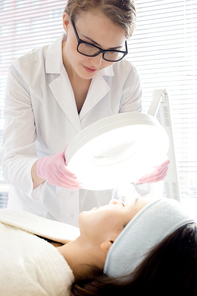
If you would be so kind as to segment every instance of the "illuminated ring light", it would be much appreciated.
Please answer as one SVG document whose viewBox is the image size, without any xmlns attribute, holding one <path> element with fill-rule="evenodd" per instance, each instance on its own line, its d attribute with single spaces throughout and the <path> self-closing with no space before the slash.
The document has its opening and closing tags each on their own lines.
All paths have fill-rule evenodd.
<svg viewBox="0 0 197 296">
<path fill-rule="evenodd" d="M 110 116 L 100 120 L 88 126 L 75 136 L 68 146 L 66 152 L 65 158 L 69 169 L 73 171 L 81 181 L 84 189 L 93 190 L 103 190 L 115 188 L 120 188 L 133 182 L 145 174 L 150 172 L 154 164 L 160 163 L 167 153 L 169 146 L 169 141 L 168 136 L 165 130 L 153 116 L 147 114 L 135 112 L 129 112 Z"/>
</svg>

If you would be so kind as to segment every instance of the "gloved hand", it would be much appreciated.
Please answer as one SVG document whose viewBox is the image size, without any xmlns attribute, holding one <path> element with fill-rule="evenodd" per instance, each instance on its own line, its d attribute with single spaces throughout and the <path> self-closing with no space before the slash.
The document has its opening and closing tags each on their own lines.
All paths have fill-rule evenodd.
<svg viewBox="0 0 197 296">
<path fill-rule="evenodd" d="M 151 173 L 145 175 L 139 179 L 137 180 L 136 184 L 145 183 L 152 183 L 157 182 L 162 180 L 166 177 L 168 168 L 170 161 L 170 159 L 166 156 L 165 160 L 160 164 L 158 165 L 154 165 L 153 168 L 156 168 L 150 172 Z"/>
<path fill-rule="evenodd" d="M 52 156 L 49 156 L 43 157 L 38 160 L 37 167 L 37 174 L 40 178 L 45 179 L 52 185 L 53 185 L 68 189 L 78 189 L 82 188 L 82 184 L 80 182 L 77 178 L 75 174 L 70 171 L 67 166 L 66 163 L 64 155 L 65 155 L 65 151 Z"/>
</svg>

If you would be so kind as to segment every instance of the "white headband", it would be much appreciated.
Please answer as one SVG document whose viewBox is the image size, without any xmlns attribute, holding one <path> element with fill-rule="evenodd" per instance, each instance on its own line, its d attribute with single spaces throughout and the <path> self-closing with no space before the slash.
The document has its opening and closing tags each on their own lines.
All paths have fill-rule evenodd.
<svg viewBox="0 0 197 296">
<path fill-rule="evenodd" d="M 149 203 L 139 211 L 131 221 L 127 225 L 117 238 L 109 250 L 104 267 L 104 273 L 112 277 L 122 276 L 132 272 L 142 261 L 150 250 L 166 237 L 182 226 L 195 221 L 185 211 L 183 207 L 179 202 L 172 199 L 162 198 Z"/>
</svg>

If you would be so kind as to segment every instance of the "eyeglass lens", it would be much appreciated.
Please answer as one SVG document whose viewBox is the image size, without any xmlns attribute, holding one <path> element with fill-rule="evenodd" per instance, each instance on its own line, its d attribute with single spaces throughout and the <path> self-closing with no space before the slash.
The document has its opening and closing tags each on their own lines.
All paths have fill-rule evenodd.
<svg viewBox="0 0 197 296">
<path fill-rule="evenodd" d="M 78 46 L 78 51 L 83 54 L 89 56 L 95 56 L 100 52 L 98 48 L 93 45 L 86 43 L 80 43 Z M 124 56 L 124 53 L 113 51 L 108 51 L 104 53 L 104 57 L 106 60 L 110 60 L 114 61 L 119 60 Z"/>
</svg>

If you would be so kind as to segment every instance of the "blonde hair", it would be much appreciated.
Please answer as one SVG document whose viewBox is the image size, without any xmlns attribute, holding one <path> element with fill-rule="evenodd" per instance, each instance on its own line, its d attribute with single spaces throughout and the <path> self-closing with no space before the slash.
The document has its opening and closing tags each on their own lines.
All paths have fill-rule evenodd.
<svg viewBox="0 0 197 296">
<path fill-rule="evenodd" d="M 71 19 L 75 20 L 78 15 L 82 12 L 86 12 L 96 8 L 100 8 L 103 14 L 109 18 L 110 18 L 112 22 L 117 25 L 124 29 L 126 38 L 129 38 L 133 33 L 135 29 L 136 23 L 136 11 L 134 3 L 134 0 L 68 0 L 68 2 L 64 12 L 66 12 Z"/>
</svg>

